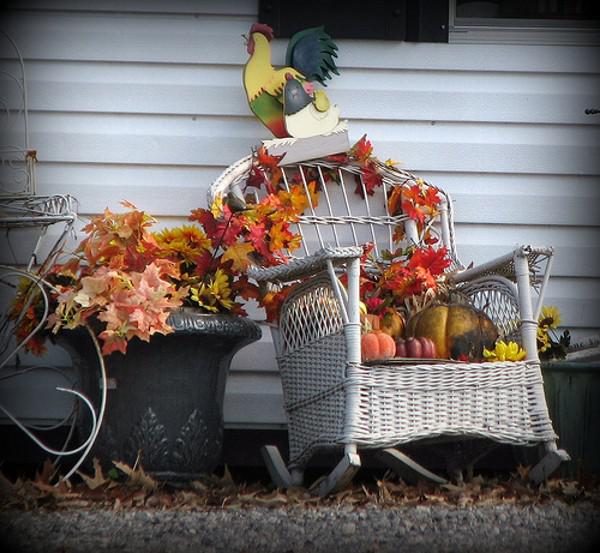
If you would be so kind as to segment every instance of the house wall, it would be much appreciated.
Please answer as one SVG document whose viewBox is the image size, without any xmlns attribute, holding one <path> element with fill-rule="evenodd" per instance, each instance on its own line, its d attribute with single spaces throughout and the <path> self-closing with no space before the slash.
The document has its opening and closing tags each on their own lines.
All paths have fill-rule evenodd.
<svg viewBox="0 0 600 553">
<path fill-rule="evenodd" d="M 403 166 L 451 192 L 456 204 L 456 235 L 463 262 L 482 262 L 523 243 L 555 246 L 556 257 L 546 303 L 560 307 L 564 323 L 578 338 L 598 334 L 600 327 L 600 140 L 600 116 L 584 115 L 585 108 L 600 108 L 600 47 L 509 44 L 420 44 L 377 41 L 338 40 L 340 76 L 333 80 L 327 92 L 348 119 L 353 142 L 367 132 L 379 157 L 403 161 Z M 94 2 L 87 0 L 24 0 L 8 4 L 1 25 L 18 43 L 26 62 L 32 147 L 38 149 L 38 189 L 40 193 L 71 193 L 79 199 L 81 216 L 93 215 L 126 199 L 160 218 L 161 224 L 181 223 L 192 208 L 205 205 L 207 188 L 226 166 L 244 155 L 267 134 L 249 112 L 241 84 L 241 70 L 247 58 L 242 37 L 257 18 L 257 1 L 134 0 Z M 227 427 L 277 427 L 284 424 L 281 389 L 267 327 L 262 340 L 236 356 L 227 386 L 225 414 Z M 286 41 L 274 41 L 273 62 L 282 64 Z M 66 365 L 66 356 L 54 351 L 49 358 Z M 8 50 L 0 50 L 1 62 L 10 66 Z"/>
</svg>

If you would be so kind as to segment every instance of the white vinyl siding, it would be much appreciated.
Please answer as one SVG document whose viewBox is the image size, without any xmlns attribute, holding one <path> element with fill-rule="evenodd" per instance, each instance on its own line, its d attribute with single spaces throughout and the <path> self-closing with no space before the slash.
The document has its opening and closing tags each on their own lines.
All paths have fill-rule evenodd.
<svg viewBox="0 0 600 553">
<path fill-rule="evenodd" d="M 381 159 L 391 158 L 450 192 L 455 201 L 458 249 L 464 263 L 485 261 L 521 243 L 556 246 L 556 258 L 546 303 L 560 307 L 564 325 L 581 337 L 599 334 L 600 322 L 600 116 L 585 116 L 585 108 L 600 108 L 600 47 L 493 44 L 420 44 L 378 41 L 338 40 L 340 76 L 330 81 L 327 92 L 348 120 L 352 142 L 367 133 Z M 269 135 L 250 114 L 241 83 L 242 68 L 247 57 L 242 36 L 257 18 L 257 1 L 228 2 L 145 0 L 108 1 L 24 0 L 5 12 L 2 27 L 15 39 L 24 55 L 29 86 L 31 143 L 38 151 L 38 188 L 41 193 L 71 193 L 79 199 L 81 215 L 95 214 L 125 198 L 160 218 L 161 225 L 181 223 L 193 208 L 205 205 L 207 188 L 220 172 Z M 227 386 L 225 414 L 227 427 L 276 427 L 284 424 L 281 389 L 269 332 L 265 325 L 263 339 L 235 357 Z M 274 42 L 273 64 L 282 65 L 286 41 Z"/>
</svg>

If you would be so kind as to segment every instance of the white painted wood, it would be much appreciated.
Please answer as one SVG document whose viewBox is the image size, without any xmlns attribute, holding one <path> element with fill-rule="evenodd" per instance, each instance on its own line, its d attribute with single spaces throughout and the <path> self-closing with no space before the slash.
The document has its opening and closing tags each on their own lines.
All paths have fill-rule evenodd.
<svg viewBox="0 0 600 553">
<path fill-rule="evenodd" d="M 600 333 L 600 116 L 585 116 L 585 108 L 600 107 L 600 47 L 503 44 L 419 44 L 394 42 L 339 40 L 340 75 L 328 86 L 328 95 L 348 119 L 351 143 L 367 132 L 380 158 L 401 160 L 404 167 L 447 189 L 455 200 L 459 252 L 464 262 L 480 263 L 512 249 L 518 242 L 555 245 L 556 257 L 546 303 L 560 307 L 564 324 L 578 337 Z M 241 84 L 241 73 L 246 57 L 242 34 L 247 32 L 259 9 L 256 0 L 226 2 L 186 0 L 24 0 L 7 5 L 1 25 L 18 43 L 25 58 L 29 86 L 31 141 L 39 153 L 38 184 L 40 193 L 71 193 L 80 200 L 80 214 L 91 215 L 107 207 L 118 209 L 123 198 L 158 216 L 162 226 L 184 222 L 191 209 L 204 205 L 207 188 L 220 172 L 267 136 L 263 126 L 250 115 Z M 226 390 L 225 419 L 228 427 L 278 428 L 286 422 L 270 333 L 265 325 L 262 339 L 235 356 Z M 287 40 L 274 41 L 273 63 L 282 64 Z M 66 365 L 68 358 L 55 348 L 47 359 Z M 13 64 L 0 49 L 0 72 Z M 26 238 L 11 242 L 26 250 Z M 17 99 L 8 95 L 7 106 L 14 107 Z M 3 247 L 2 259 L 11 256 Z"/>
<path fill-rule="evenodd" d="M 37 10 L 54 11 L 77 11 L 106 12 L 155 13 L 163 15 L 170 13 L 179 13 L 201 15 L 215 14 L 242 15 L 249 15 L 254 16 L 258 10 L 257 1 L 239 0 L 228 0 L 224 2 L 220 0 L 171 0 L 167 2 L 160 0 L 63 0 L 59 2 L 52 0 L 21 0 L 9 3 L 17 8 L 29 11 Z"/>
</svg>

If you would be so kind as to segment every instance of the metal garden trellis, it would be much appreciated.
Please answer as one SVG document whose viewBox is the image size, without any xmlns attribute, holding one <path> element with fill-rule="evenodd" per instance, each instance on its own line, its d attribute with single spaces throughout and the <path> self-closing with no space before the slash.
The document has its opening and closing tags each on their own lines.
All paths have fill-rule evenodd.
<svg viewBox="0 0 600 553">
<path fill-rule="evenodd" d="M 35 370 L 52 370 L 63 374 L 58 368 L 47 365 L 39 365 L 22 368 L 12 365 L 27 342 L 45 327 L 49 309 L 48 290 L 52 287 L 45 279 L 72 230 L 77 217 L 77 201 L 71 195 L 37 195 L 35 167 L 38 153 L 30 146 L 26 73 L 23 58 L 15 41 L 6 32 L 0 31 L 0 36 L 14 52 L 16 70 L 2 70 L 0 74 L 7 84 L 3 89 L 7 96 L 0 98 L 3 111 L 3 135 L 8 143 L 0 145 L 0 226 L 6 246 L 2 255 L 10 258 L 7 264 L 0 264 L 0 280 L 3 308 L 0 318 L 0 380 L 13 379 Z M 79 458 L 63 478 L 68 479 L 77 470 L 90 450 L 99 431 L 106 404 L 106 373 L 102 356 L 94 334 L 88 330 L 96 348 L 103 392 L 97 414 L 91 402 L 80 392 L 72 388 L 56 387 L 57 391 L 74 395 L 91 413 L 93 423 L 91 433 L 78 447 L 68 450 L 66 448 L 74 429 L 74 419 L 77 415 L 78 402 L 74 402 L 73 411 L 63 420 L 51 425 L 36 425 L 23 423 L 7 407 L 0 404 L 0 410 L 35 443 L 48 453 L 59 457 L 80 454 Z M 23 339 L 15 339 L 15 329 L 35 301 L 42 301 L 43 313 L 40 321 L 30 334 Z M 68 422 L 72 419 L 71 430 L 61 450 L 49 447 L 34 433 L 54 429 Z M 30 282 L 22 310 L 15 320 L 10 318 L 8 307 L 13 299 L 19 282 Z M 23 238 L 31 239 L 33 235 L 33 248 L 22 258 Z M 48 229 L 54 225 L 62 229 L 54 239 L 48 236 Z M 17 248 L 10 241 L 16 235 L 15 244 L 22 238 Z M 12 98 L 18 98 L 14 105 Z"/>
</svg>

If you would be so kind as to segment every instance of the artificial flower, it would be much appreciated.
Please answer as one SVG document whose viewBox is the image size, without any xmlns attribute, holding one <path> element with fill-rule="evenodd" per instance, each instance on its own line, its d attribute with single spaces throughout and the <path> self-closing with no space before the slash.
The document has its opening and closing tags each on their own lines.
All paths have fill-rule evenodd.
<svg viewBox="0 0 600 553">
<path fill-rule="evenodd" d="M 484 348 L 483 353 L 484 359 L 488 361 L 522 361 L 526 356 L 526 351 L 518 344 L 511 341 L 507 343 L 501 340 L 496 342 L 494 350 L 490 350 Z"/>
</svg>

